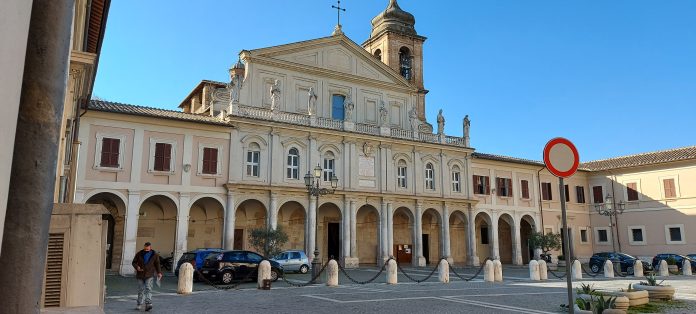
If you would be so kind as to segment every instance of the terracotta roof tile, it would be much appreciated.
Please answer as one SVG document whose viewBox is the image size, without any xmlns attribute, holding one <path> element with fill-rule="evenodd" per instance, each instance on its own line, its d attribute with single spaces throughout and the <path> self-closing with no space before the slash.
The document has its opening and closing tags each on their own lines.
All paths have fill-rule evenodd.
<svg viewBox="0 0 696 314">
<path fill-rule="evenodd" d="M 202 123 L 225 126 L 229 126 L 229 123 L 220 120 L 220 119 L 206 115 L 186 113 L 179 111 L 168 110 L 156 108 L 140 106 L 107 101 L 99 100 L 91 100 L 89 106 L 90 110 L 115 113 L 152 117 L 176 120 Z"/>
<path fill-rule="evenodd" d="M 544 166 L 544 163 L 541 161 L 537 161 L 526 159 L 512 157 L 500 155 L 475 152 L 471 155 L 475 158 L 507 162 L 519 163 L 523 164 L 539 166 Z"/>
<path fill-rule="evenodd" d="M 696 159 L 696 146 L 685 147 L 638 154 L 618 157 L 587 162 L 581 164 L 580 167 L 592 171 L 599 171 L 612 169 L 632 167 L 649 165 L 686 160 Z"/>
</svg>

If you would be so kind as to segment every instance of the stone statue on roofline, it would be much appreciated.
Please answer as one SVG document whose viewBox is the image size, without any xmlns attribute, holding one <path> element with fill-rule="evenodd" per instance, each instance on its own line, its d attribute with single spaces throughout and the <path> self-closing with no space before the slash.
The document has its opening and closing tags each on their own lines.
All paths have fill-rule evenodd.
<svg viewBox="0 0 696 314">
<path fill-rule="evenodd" d="M 469 147 L 470 131 L 470 120 L 468 115 L 467 114 L 463 120 L 463 133 L 465 141 L 465 145 L 468 147 Z"/>
<path fill-rule="evenodd" d="M 352 121 L 352 117 L 354 108 L 354 102 L 353 104 L 351 93 L 348 93 L 344 105 L 344 121 Z"/>
<path fill-rule="evenodd" d="M 318 97 L 313 88 L 311 86 L 308 92 L 308 114 L 311 116 L 316 115 L 316 105 L 317 97 Z"/>
<path fill-rule="evenodd" d="M 279 109 L 280 101 L 280 95 L 281 93 L 280 84 L 279 80 L 275 79 L 274 84 L 270 87 L 271 107 L 271 111 L 275 111 Z"/>
<path fill-rule="evenodd" d="M 415 107 L 409 111 L 409 118 L 411 126 L 412 131 L 414 132 L 418 132 L 419 123 L 418 116 L 417 112 Z"/>
<path fill-rule="evenodd" d="M 443 115 L 443 111 L 444 110 L 440 109 L 437 118 L 438 130 L 438 134 L 443 134 L 444 132 L 445 119 Z"/>
</svg>

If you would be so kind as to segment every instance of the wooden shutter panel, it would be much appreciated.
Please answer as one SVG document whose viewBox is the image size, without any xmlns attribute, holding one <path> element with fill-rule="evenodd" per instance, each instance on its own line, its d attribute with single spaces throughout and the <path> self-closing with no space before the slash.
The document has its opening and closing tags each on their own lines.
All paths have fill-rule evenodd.
<svg viewBox="0 0 696 314">
<path fill-rule="evenodd" d="M 210 162 L 210 153 L 211 153 L 209 148 L 203 148 L 203 167 L 202 172 L 206 174 L 209 174 Z"/>
<path fill-rule="evenodd" d="M 155 145 L 154 166 L 154 170 L 159 171 L 163 171 L 163 144 L 161 143 L 156 143 Z"/>
<path fill-rule="evenodd" d="M 626 184 L 627 188 L 627 200 L 630 201 L 636 201 L 638 200 L 637 183 L 628 183 Z"/>
<path fill-rule="evenodd" d="M 602 186 L 594 186 L 593 189 L 593 199 L 594 203 L 602 203 L 604 202 Z"/>
<path fill-rule="evenodd" d="M 521 183 L 521 187 L 522 197 L 526 199 L 529 199 L 529 185 L 527 180 L 522 180 Z"/>
<path fill-rule="evenodd" d="M 486 176 L 483 177 L 484 181 L 485 189 L 485 193 L 486 195 L 490 195 L 490 177 Z"/>
<path fill-rule="evenodd" d="M 44 307 L 61 307 L 62 284 L 64 245 L 64 233 L 51 233 L 49 236 L 46 265 L 44 296 Z"/>
<path fill-rule="evenodd" d="M 101 155 L 100 166 L 105 167 L 110 165 L 110 159 L 111 139 L 107 138 L 103 138 L 102 141 Z"/>
<path fill-rule="evenodd" d="M 503 186 L 504 188 L 504 179 L 502 178 L 496 178 L 496 195 L 499 196 L 503 196 L 502 191 Z"/>
<path fill-rule="evenodd" d="M 215 148 L 211 148 L 210 157 L 211 157 L 210 166 L 210 173 L 213 174 L 217 174 L 217 167 L 218 159 L 217 161 L 218 155 L 218 150 Z"/>
<path fill-rule="evenodd" d="M 506 180 L 507 186 L 507 190 L 508 196 L 513 196 L 512 181 L 512 179 L 508 179 Z"/>
<path fill-rule="evenodd" d="M 674 179 L 669 178 L 671 179 L 664 179 L 663 181 L 665 198 L 672 198 L 676 197 L 676 191 L 674 181 Z"/>
<path fill-rule="evenodd" d="M 170 144 L 163 144 L 163 156 L 162 161 L 163 171 L 171 171 L 171 155 L 172 145 Z"/>
</svg>

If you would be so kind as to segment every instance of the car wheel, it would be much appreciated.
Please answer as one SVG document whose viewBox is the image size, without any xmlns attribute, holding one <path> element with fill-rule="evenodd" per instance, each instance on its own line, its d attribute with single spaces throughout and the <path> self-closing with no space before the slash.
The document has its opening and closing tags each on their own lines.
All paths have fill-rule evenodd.
<svg viewBox="0 0 696 314">
<path fill-rule="evenodd" d="M 308 265 L 302 265 L 299 270 L 300 273 L 305 274 L 307 273 L 309 269 Z"/>
<path fill-rule="evenodd" d="M 278 271 L 274 269 L 271 269 L 270 279 L 274 282 L 278 280 L 279 276 Z"/>
<path fill-rule="evenodd" d="M 634 275 L 634 267 L 630 266 L 626 268 L 626 273 L 630 275 Z"/>
<path fill-rule="evenodd" d="M 594 273 L 599 273 L 600 269 L 599 265 L 595 264 L 591 265 L 591 271 Z"/>
<path fill-rule="evenodd" d="M 233 273 L 230 271 L 224 271 L 221 276 L 220 279 L 223 284 L 228 284 L 232 283 L 233 279 Z"/>
</svg>

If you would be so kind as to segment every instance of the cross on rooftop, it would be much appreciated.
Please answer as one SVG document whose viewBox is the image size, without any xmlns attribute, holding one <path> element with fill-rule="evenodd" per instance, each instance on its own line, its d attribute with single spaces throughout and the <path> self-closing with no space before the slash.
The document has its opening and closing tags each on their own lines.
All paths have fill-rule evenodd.
<svg viewBox="0 0 696 314">
<path fill-rule="evenodd" d="M 341 8 L 340 5 L 340 0 L 337 1 L 337 6 L 332 5 L 332 9 L 333 8 L 337 10 L 337 25 L 341 26 L 340 25 L 340 12 L 343 11 L 345 12 L 346 10 L 345 8 Z"/>
</svg>

